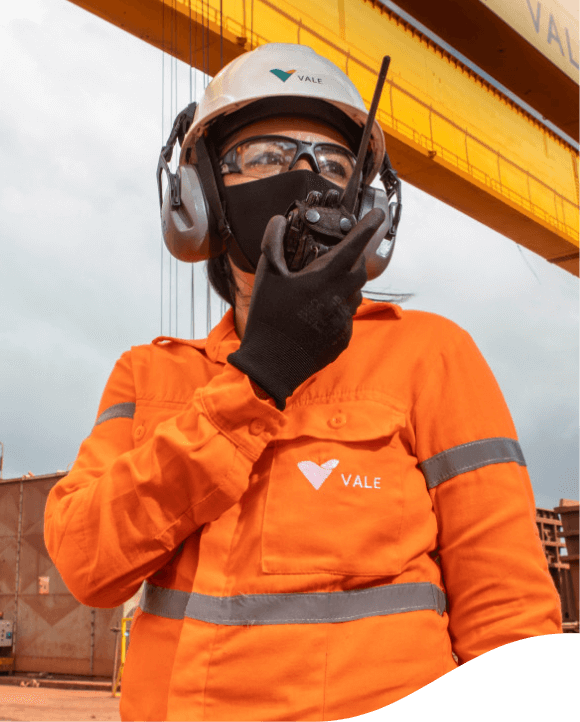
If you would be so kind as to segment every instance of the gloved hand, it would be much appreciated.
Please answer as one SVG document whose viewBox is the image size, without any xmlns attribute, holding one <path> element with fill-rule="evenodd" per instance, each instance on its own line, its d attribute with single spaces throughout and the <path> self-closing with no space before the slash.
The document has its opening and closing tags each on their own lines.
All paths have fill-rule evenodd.
<svg viewBox="0 0 580 722">
<path fill-rule="evenodd" d="M 284 410 L 287 399 L 299 385 L 336 359 L 347 347 L 352 335 L 352 318 L 362 300 L 361 290 L 367 279 L 363 253 L 365 247 L 385 218 L 384 212 L 377 208 L 369 212 L 348 234 L 340 243 L 298 272 L 290 273 L 284 258 L 283 240 L 286 224 L 284 216 L 275 216 L 268 222 L 261 246 L 262 254 L 258 263 L 245 332 L 239 350 L 229 355 L 227 361 L 239 369 L 275 400 L 278 409 Z"/>
</svg>

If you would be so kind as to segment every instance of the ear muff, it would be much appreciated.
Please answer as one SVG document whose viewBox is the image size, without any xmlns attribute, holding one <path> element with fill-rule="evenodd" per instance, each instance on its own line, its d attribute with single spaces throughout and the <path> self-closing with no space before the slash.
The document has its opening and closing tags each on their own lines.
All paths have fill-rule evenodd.
<svg viewBox="0 0 580 722">
<path fill-rule="evenodd" d="M 388 241 L 387 236 L 392 224 L 389 212 L 389 202 L 385 191 L 365 185 L 363 190 L 358 217 L 360 221 L 372 208 L 381 208 L 385 213 L 385 220 L 369 241 L 364 252 L 367 277 L 369 281 L 374 279 L 381 275 L 389 264 L 394 248 L 394 241 Z"/>
<path fill-rule="evenodd" d="M 386 190 L 364 185 L 362 189 L 357 216 L 359 222 L 372 208 L 381 208 L 385 213 L 385 220 L 368 243 L 364 253 L 368 281 L 375 279 L 384 272 L 391 260 L 394 250 L 397 230 L 402 210 L 401 189 L 401 184 L 396 172 L 392 167 L 388 156 L 386 152 L 380 172 L 380 178 Z"/>
<path fill-rule="evenodd" d="M 172 173 L 169 166 L 176 141 L 181 147 L 196 114 L 197 103 L 190 103 L 176 118 L 167 142 L 160 152 L 157 170 L 157 182 L 160 207 L 162 231 L 165 244 L 172 255 L 182 261 L 194 262 L 208 258 L 211 253 L 209 208 L 206 202 L 198 171 L 192 166 L 179 166 L 176 173 Z M 164 196 L 162 190 L 163 171 L 167 177 L 168 185 Z"/>
<path fill-rule="evenodd" d="M 210 224 L 209 211 L 197 170 L 194 166 L 180 166 L 177 170 L 181 193 L 180 205 L 175 207 L 171 204 L 169 187 L 166 191 L 161 211 L 161 220 L 164 242 L 170 253 L 179 260 L 186 262 L 193 263 L 207 259 L 219 253 L 212 253 L 209 228 Z"/>
<path fill-rule="evenodd" d="M 195 145 L 197 163 L 180 165 L 175 175 L 167 170 L 170 183 L 162 203 L 161 212 L 162 230 L 165 243 L 171 254 L 179 260 L 187 262 L 196 262 L 220 255 L 234 239 L 225 215 L 217 185 L 210 153 L 202 136 Z"/>
</svg>

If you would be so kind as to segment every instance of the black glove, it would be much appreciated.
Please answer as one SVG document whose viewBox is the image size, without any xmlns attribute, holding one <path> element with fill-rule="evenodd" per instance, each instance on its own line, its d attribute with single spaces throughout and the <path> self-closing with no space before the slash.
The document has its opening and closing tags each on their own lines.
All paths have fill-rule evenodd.
<svg viewBox="0 0 580 722">
<path fill-rule="evenodd" d="M 361 290 L 367 279 L 363 253 L 367 244 L 384 220 L 384 212 L 377 208 L 369 212 L 348 234 L 341 242 L 298 272 L 290 273 L 284 258 L 283 239 L 287 223 L 283 216 L 275 216 L 268 222 L 261 246 L 262 254 L 258 263 L 245 332 L 239 350 L 229 355 L 227 361 L 239 369 L 275 400 L 278 409 L 284 410 L 286 400 L 301 383 L 336 359 L 347 347 L 352 335 L 352 318 L 362 300 Z"/>
</svg>

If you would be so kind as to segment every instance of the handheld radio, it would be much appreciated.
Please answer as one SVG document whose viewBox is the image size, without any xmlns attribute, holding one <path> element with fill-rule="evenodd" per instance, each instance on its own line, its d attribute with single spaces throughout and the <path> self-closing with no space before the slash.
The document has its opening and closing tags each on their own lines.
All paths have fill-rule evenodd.
<svg viewBox="0 0 580 722">
<path fill-rule="evenodd" d="M 335 190 L 329 190 L 324 195 L 318 191 L 311 191 L 304 200 L 296 200 L 288 209 L 285 214 L 287 226 L 284 238 L 285 258 L 289 271 L 298 271 L 339 243 L 356 224 L 375 204 L 364 198 L 365 192 L 372 189 L 362 183 L 362 171 L 371 135 L 371 131 L 390 62 L 390 56 L 384 56 L 353 171 L 347 185 L 342 194 Z M 389 197 L 393 192 L 397 191 L 397 202 L 388 205 L 389 227 L 385 236 L 387 240 L 394 239 L 401 212 L 400 191 L 400 182 L 391 166 L 386 152 L 380 176 Z"/>
</svg>

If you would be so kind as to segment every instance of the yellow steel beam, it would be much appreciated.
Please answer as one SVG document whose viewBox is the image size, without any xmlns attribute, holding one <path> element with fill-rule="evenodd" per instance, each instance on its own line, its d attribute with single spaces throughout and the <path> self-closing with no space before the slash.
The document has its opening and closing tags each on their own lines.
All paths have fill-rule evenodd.
<svg viewBox="0 0 580 722">
<path fill-rule="evenodd" d="M 578 276 L 578 155 L 576 150 L 392 12 L 373 0 L 222 0 L 222 17 L 218 0 L 70 0 L 187 63 L 213 75 L 225 64 L 241 53 L 268 42 L 290 42 L 308 45 L 340 66 L 354 82 L 369 106 L 382 56 L 389 53 L 393 58 L 377 116 L 384 130 L 391 159 L 400 177 Z"/>
<path fill-rule="evenodd" d="M 396 0 L 396 4 L 472 61 L 577 141 L 579 137 L 578 38 L 577 20 L 560 5 L 560 0 L 473 0 Z"/>
</svg>

